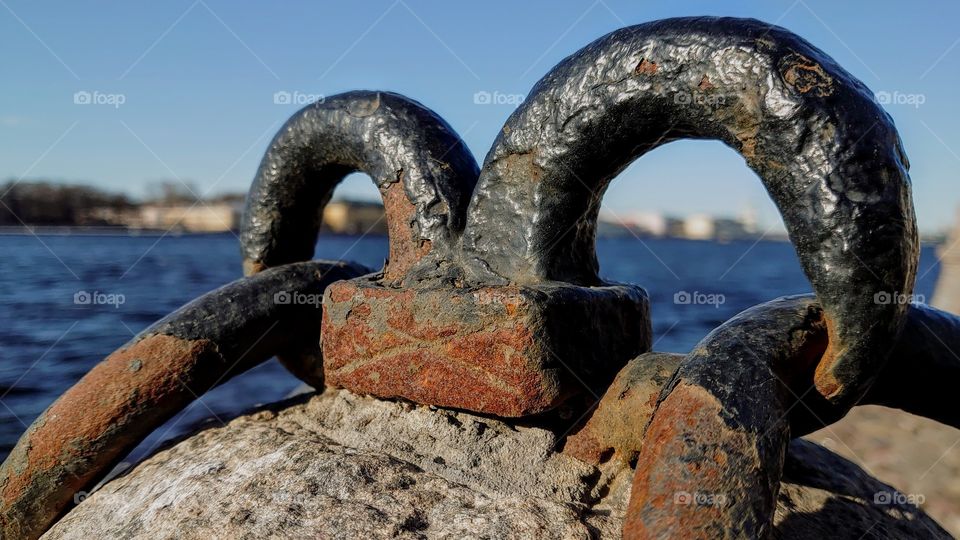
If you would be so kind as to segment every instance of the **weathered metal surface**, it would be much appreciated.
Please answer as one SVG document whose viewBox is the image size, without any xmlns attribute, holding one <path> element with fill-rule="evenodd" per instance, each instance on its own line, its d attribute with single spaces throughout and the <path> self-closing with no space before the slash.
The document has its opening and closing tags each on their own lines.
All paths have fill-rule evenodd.
<svg viewBox="0 0 960 540">
<path fill-rule="evenodd" d="M 960 410 L 952 401 L 960 381 L 960 359 L 957 355 L 960 350 L 960 319 L 957 315 L 922 304 L 911 304 L 908 309 L 906 323 L 887 364 L 861 403 L 887 406 L 932 419 L 944 424 L 960 429 Z"/>
<path fill-rule="evenodd" d="M 265 155 L 249 192 L 241 230 L 241 242 L 245 273 L 249 275 L 267 267 L 307 260 L 312 257 L 321 221 L 321 211 L 339 182 L 350 173 L 359 171 L 368 174 L 379 188 L 389 215 L 390 257 L 384 272 L 389 279 L 401 278 L 413 264 L 429 253 L 444 255 L 463 227 L 465 211 L 478 174 L 476 162 L 454 130 L 432 111 L 406 97 L 387 92 L 355 91 L 333 96 L 304 108 L 289 119 L 274 138 Z"/>
<path fill-rule="evenodd" d="M 590 463 L 599 464 L 612 460 L 628 463 L 634 462 L 642 446 L 645 427 L 652 416 L 663 387 L 670 379 L 684 357 L 682 354 L 651 352 L 640 355 L 629 362 L 616 377 L 604 394 L 587 421 L 565 441 L 563 452 Z"/>
<path fill-rule="evenodd" d="M 148 434 L 207 390 L 261 363 L 279 352 L 312 350 L 319 356 L 320 301 L 325 287 L 332 282 L 368 273 L 370 269 L 351 263 L 317 261 L 285 266 L 234 282 L 197 299 L 149 327 L 96 366 L 46 410 L 27 430 L 0 469 L 0 537 L 12 539 L 37 538 L 74 500 L 76 493 L 92 485 Z"/>
<path fill-rule="evenodd" d="M 552 282 L 523 286 L 459 288 L 426 284 L 404 288 L 391 288 L 375 277 L 354 279 L 331 285 L 325 296 L 322 335 L 327 384 L 386 398 L 402 397 L 415 402 L 514 417 L 544 412 L 560 404 L 565 398 L 578 393 L 601 394 L 626 360 L 650 349 L 652 334 L 647 296 L 641 288 L 618 285 L 587 288 Z"/>
<path fill-rule="evenodd" d="M 806 295 L 779 299 L 746 310 L 713 331 L 688 354 L 664 388 L 648 425 L 638 422 L 634 429 L 644 433 L 637 464 L 629 512 L 624 531 L 625 537 L 643 538 L 658 534 L 719 538 L 764 537 L 771 529 L 782 467 L 782 457 L 790 438 L 799 437 L 839 420 L 849 409 L 830 402 L 814 390 L 816 364 L 828 346 L 829 332 L 824 311 L 815 297 Z M 944 404 L 943 397 L 949 395 L 960 378 L 960 362 L 952 351 L 960 345 L 960 317 L 922 305 L 909 305 L 904 329 L 876 381 L 861 403 L 894 407 L 960 428 L 960 413 Z M 694 504 L 677 504 L 677 494 L 694 494 Z"/>
<path fill-rule="evenodd" d="M 350 92 L 310 106 L 297 113 L 277 135 L 265 157 L 250 192 L 241 235 L 247 274 L 277 264 L 310 258 L 316 238 L 318 213 L 343 175 L 356 169 L 368 173 L 381 188 L 390 237 L 390 256 L 382 274 L 344 285 L 327 294 L 323 335 L 329 383 L 380 397 L 402 397 L 419 402 L 517 417 L 545 411 L 586 387 L 600 393 L 626 360 L 650 348 L 649 300 L 641 287 L 614 284 L 587 288 L 556 282 L 520 287 L 456 283 L 459 237 L 478 172 L 474 161 L 452 129 L 427 109 L 399 95 L 379 92 Z M 304 358 L 286 354 L 279 357 L 290 370 L 317 387 L 315 353 Z"/>
<path fill-rule="evenodd" d="M 662 534 L 670 537 L 763 538 L 770 532 L 785 450 L 791 436 L 786 413 L 792 388 L 782 383 L 783 372 L 806 372 L 810 390 L 813 385 L 813 370 L 827 346 L 827 330 L 822 310 L 812 310 L 789 299 L 781 299 L 743 312 L 714 330 L 689 353 L 665 388 L 646 432 L 638 459 L 628 515 L 624 528 L 624 538 L 646 538 Z M 696 499 L 694 504 L 678 504 L 676 497 L 687 492 Z"/>
<path fill-rule="evenodd" d="M 549 278 L 590 286 L 598 283 L 594 238 L 600 200 L 609 182 L 634 159 L 665 143 L 682 138 L 718 139 L 738 151 L 761 179 L 782 214 L 804 270 L 827 313 L 831 347 L 818 368 L 818 390 L 833 401 L 853 403 L 865 392 L 901 327 L 904 305 L 874 303 L 874 293 L 911 294 L 918 257 L 918 243 L 905 155 L 893 122 L 874 100 L 871 91 L 817 48 L 783 28 L 750 19 L 700 17 L 667 19 L 621 29 L 603 37 L 570 56 L 542 78 L 507 122 L 486 158 L 468 214 L 462 245 L 469 278 L 525 283 Z"/>
<path fill-rule="evenodd" d="M 608 390 L 589 420 L 566 441 L 565 452 L 590 462 L 637 461 L 624 537 L 762 537 L 770 534 L 788 440 L 839 419 L 858 401 L 893 406 L 958 426 L 960 415 L 939 402 L 960 373 L 960 362 L 943 351 L 960 345 L 960 318 L 898 301 L 911 293 L 919 254 L 906 160 L 895 127 L 864 86 L 813 46 L 781 28 L 752 20 L 681 17 L 618 30 L 577 52 L 548 73 L 508 121 L 480 170 L 455 133 L 437 115 L 405 97 L 383 92 L 350 92 L 300 110 L 274 138 L 251 188 L 241 234 L 245 273 L 258 275 L 206 295 L 159 322 L 96 367 L 34 423 L 0 469 L 0 529 L 7 538 L 34 538 L 49 526 L 72 498 L 155 427 L 207 389 L 276 353 L 298 377 L 318 387 L 326 382 L 362 393 L 511 417 L 543 413 L 579 392 Z M 784 298 L 747 310 L 712 332 L 686 357 L 650 353 L 626 362 L 650 348 L 649 300 L 643 288 L 601 281 L 594 248 L 597 215 L 606 185 L 631 161 L 665 143 L 682 138 L 716 138 L 737 150 L 761 179 L 782 214 L 816 296 Z M 312 257 L 321 209 L 342 177 L 355 170 L 370 174 L 384 198 L 390 237 L 390 258 L 382 271 L 368 276 L 359 265 L 296 262 Z"/>
</svg>

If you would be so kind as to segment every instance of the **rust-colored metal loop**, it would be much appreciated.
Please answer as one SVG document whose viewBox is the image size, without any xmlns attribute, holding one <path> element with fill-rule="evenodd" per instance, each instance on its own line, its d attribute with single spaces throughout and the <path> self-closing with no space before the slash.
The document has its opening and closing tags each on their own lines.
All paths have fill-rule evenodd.
<svg viewBox="0 0 960 540">
<path fill-rule="evenodd" d="M 31 539 L 39 537 L 75 499 L 75 494 L 94 485 L 110 468 L 156 428 L 208 390 L 284 351 L 312 350 L 319 355 L 318 345 L 322 295 L 326 286 L 335 281 L 352 278 L 370 272 L 368 268 L 352 263 L 313 261 L 270 269 L 253 277 L 240 279 L 194 300 L 146 329 L 97 365 L 35 420 L 0 467 L 0 538 Z"/>
<path fill-rule="evenodd" d="M 646 429 L 637 463 L 624 537 L 764 538 L 770 533 L 783 466 L 783 458 L 789 441 L 839 420 L 850 409 L 830 403 L 814 390 L 814 369 L 829 345 L 825 311 L 812 295 L 778 299 L 746 310 L 714 330 L 685 357 L 663 391 Z M 861 403 L 894 407 L 960 428 L 960 415 L 954 407 L 943 407 L 943 397 L 951 394 L 960 376 L 960 362 L 952 351 L 960 346 L 960 317 L 921 305 L 909 305 L 904 330 L 893 348 L 890 359 Z M 704 493 L 718 504 L 675 505 L 676 493 Z"/>
</svg>

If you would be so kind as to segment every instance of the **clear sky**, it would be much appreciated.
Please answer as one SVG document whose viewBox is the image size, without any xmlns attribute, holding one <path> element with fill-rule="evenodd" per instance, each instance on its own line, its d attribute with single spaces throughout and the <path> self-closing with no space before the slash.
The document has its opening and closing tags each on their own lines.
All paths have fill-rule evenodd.
<svg viewBox="0 0 960 540">
<path fill-rule="evenodd" d="M 0 0 L 0 64 L 5 75 L 0 98 L 0 178 L 39 178 L 88 183 L 141 195 L 148 183 L 173 178 L 193 182 L 203 194 L 246 190 L 272 134 L 300 105 L 274 103 L 275 92 L 291 92 L 293 102 L 311 94 L 332 94 L 353 88 L 400 91 L 434 109 L 454 126 L 480 161 L 515 104 L 474 104 L 475 92 L 499 92 L 507 103 L 522 95 L 558 61 L 598 37 L 617 28 L 654 19 L 684 15 L 750 16 L 785 26 L 827 52 L 873 90 L 901 97 L 886 107 L 896 121 L 912 164 L 915 200 L 921 230 L 930 231 L 950 224 L 960 203 L 957 169 L 960 164 L 960 0 L 933 0 L 856 2 L 807 0 L 641 2 L 634 0 L 445 2 L 413 0 L 337 2 L 190 0 L 103 2 Z M 637 161 L 612 184 L 604 205 L 613 211 L 656 210 L 683 215 L 695 212 L 732 214 L 752 205 L 767 224 L 779 221 L 760 184 L 736 153 L 717 143 L 684 141 L 663 147 Z M 355 196 L 375 196 L 372 186 L 352 179 L 339 193 Z M 76 92 L 89 92 L 94 104 L 74 104 Z"/>
</svg>

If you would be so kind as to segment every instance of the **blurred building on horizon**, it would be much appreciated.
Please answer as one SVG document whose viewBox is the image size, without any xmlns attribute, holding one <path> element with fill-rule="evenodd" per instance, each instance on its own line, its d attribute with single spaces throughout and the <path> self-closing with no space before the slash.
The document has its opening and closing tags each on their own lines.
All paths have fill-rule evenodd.
<svg viewBox="0 0 960 540">
<path fill-rule="evenodd" d="M 196 233 L 214 233 L 240 230 L 244 204 L 242 196 L 230 196 L 208 201 L 181 202 L 177 203 L 153 202 L 127 208 L 97 207 L 85 212 L 79 224 L 84 225 L 99 225 L 121 227 L 133 230 L 157 230 Z M 387 231 L 383 205 L 375 202 L 344 200 L 336 200 L 327 204 L 323 211 L 321 231 L 326 233 L 352 235 L 370 234 L 385 235 Z"/>
<path fill-rule="evenodd" d="M 750 208 L 735 217 L 715 216 L 704 213 L 697 213 L 682 217 L 672 216 L 657 211 L 642 211 L 620 214 L 610 211 L 601 211 L 598 227 L 598 236 L 625 236 L 679 238 L 695 240 L 705 240 L 728 241 L 757 238 L 760 233 L 755 213 Z"/>
</svg>

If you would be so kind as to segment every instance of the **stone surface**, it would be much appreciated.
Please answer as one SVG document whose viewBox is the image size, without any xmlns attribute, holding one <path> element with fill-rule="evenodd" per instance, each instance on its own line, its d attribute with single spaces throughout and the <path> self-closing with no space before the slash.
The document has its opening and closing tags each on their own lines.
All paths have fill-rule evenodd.
<svg viewBox="0 0 960 540">
<path fill-rule="evenodd" d="M 573 394 L 601 394 L 627 360 L 650 349 L 651 333 L 648 297 L 642 288 L 626 285 L 583 287 L 553 282 L 522 286 L 455 287 L 448 284 L 430 284 L 400 288 L 387 287 L 376 276 L 334 283 L 325 294 L 321 335 L 326 383 L 364 394 L 388 398 L 400 397 L 416 402 L 509 417 L 519 417 L 551 410 Z"/>
<path fill-rule="evenodd" d="M 45 535 L 46 539 L 115 538 L 619 538 L 632 472 L 627 464 L 611 460 L 599 468 L 557 452 L 558 438 L 552 431 L 463 413 L 356 396 L 342 390 L 329 390 L 321 395 L 306 396 L 238 418 L 223 427 L 210 428 L 159 452 L 88 496 Z M 786 478 L 779 500 L 775 534 L 790 538 L 903 538 L 947 537 L 932 520 L 910 507 L 873 505 L 874 492 L 892 489 L 871 478 L 853 464 L 807 441 L 794 441 L 788 454 Z"/>
<path fill-rule="evenodd" d="M 856 408 L 838 423 L 811 434 L 807 438 L 852 461 L 876 477 L 897 487 L 917 501 L 922 501 L 921 507 L 953 535 L 960 536 L 960 483 L 956 482 L 960 474 L 960 430 L 931 420 L 896 410 L 878 406 L 866 406 Z"/>
<path fill-rule="evenodd" d="M 955 223 L 952 230 L 944 243 L 938 247 L 937 253 L 940 264 L 940 269 L 932 300 L 929 305 L 953 313 L 960 313 L 960 212 L 958 210 Z"/>
</svg>

